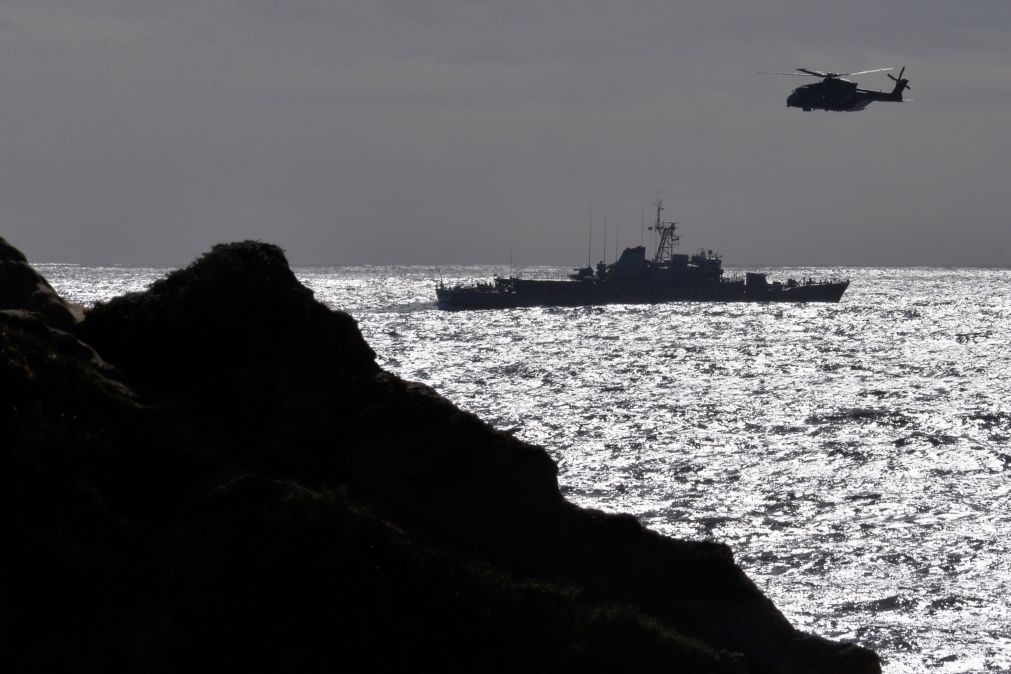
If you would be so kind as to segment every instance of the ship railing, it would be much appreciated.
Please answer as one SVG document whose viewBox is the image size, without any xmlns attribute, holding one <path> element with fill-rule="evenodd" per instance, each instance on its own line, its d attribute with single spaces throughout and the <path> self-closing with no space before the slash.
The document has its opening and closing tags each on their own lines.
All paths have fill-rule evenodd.
<svg viewBox="0 0 1011 674">
<path fill-rule="evenodd" d="M 769 283 L 779 282 L 786 287 L 809 286 L 827 285 L 846 282 L 850 279 L 839 277 L 804 277 L 799 279 L 795 278 L 787 278 L 786 281 L 770 280 Z M 726 274 L 720 278 L 722 282 L 733 283 L 744 282 L 746 279 L 746 275 L 736 274 Z"/>
</svg>

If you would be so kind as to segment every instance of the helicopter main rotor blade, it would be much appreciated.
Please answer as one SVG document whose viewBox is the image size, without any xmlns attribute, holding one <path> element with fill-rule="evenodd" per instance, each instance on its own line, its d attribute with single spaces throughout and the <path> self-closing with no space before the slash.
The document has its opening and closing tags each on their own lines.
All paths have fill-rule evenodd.
<svg viewBox="0 0 1011 674">
<path fill-rule="evenodd" d="M 879 68 L 861 71 L 848 73 L 841 73 L 841 75 L 846 76 L 854 76 L 873 73 L 877 72 L 881 72 L 893 70 L 890 66 L 889 68 Z"/>
<path fill-rule="evenodd" d="M 793 72 L 777 72 L 759 71 L 758 74 L 771 74 L 776 75 L 799 76 L 815 76 L 815 75 L 803 73 Z"/>
<path fill-rule="evenodd" d="M 819 71 L 802 68 L 798 68 L 797 70 L 802 73 L 805 73 L 809 75 L 820 77 L 833 77 L 837 75 L 833 73 L 827 73 Z"/>
</svg>

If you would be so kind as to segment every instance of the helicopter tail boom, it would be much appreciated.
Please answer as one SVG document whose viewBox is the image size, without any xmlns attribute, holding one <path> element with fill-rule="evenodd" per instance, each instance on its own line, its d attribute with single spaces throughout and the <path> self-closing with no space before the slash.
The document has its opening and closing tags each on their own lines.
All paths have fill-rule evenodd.
<svg viewBox="0 0 1011 674">
<path fill-rule="evenodd" d="M 903 91 L 910 89 L 909 80 L 903 77 L 905 66 L 900 71 L 898 77 L 889 74 L 888 77 L 894 81 L 895 85 L 892 91 L 888 92 L 860 89 L 857 90 L 859 94 L 867 98 L 868 103 L 872 101 L 893 102 L 901 102 L 912 99 L 903 99 Z"/>
</svg>

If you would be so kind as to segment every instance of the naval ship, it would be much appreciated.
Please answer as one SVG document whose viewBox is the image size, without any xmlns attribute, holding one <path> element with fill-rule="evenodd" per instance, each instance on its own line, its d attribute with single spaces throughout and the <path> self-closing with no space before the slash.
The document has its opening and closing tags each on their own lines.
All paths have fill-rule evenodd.
<svg viewBox="0 0 1011 674">
<path fill-rule="evenodd" d="M 742 278 L 724 278 L 721 256 L 711 250 L 701 250 L 691 255 L 674 253 L 679 240 L 676 222 L 662 220 L 663 202 L 658 200 L 656 221 L 650 229 L 657 233 L 659 240 L 653 259 L 647 259 L 645 246 L 627 247 L 613 264 L 598 263 L 595 270 L 588 266 L 574 270 L 568 279 L 525 279 L 514 276 L 493 278 L 490 282 L 450 286 L 440 281 L 436 289 L 439 307 L 446 309 L 487 309 L 541 306 L 574 306 L 637 303 L 688 302 L 838 302 L 849 285 L 849 280 L 803 280 L 769 281 L 765 273 L 749 272 Z"/>
</svg>

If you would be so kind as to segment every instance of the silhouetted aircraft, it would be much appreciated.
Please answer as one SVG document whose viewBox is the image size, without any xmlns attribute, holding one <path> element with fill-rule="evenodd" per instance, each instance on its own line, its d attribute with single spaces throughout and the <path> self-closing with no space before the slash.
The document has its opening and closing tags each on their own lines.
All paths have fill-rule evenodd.
<svg viewBox="0 0 1011 674">
<path fill-rule="evenodd" d="M 892 68 L 880 68 L 850 73 L 836 73 L 798 68 L 798 72 L 788 73 L 759 73 L 798 76 L 810 76 L 823 78 L 821 82 L 802 86 L 795 89 L 787 99 L 787 106 L 802 108 L 805 112 L 815 109 L 839 111 L 855 111 L 862 110 L 874 101 L 893 102 L 903 102 L 902 92 L 909 88 L 908 80 L 903 78 L 904 66 L 898 76 L 888 75 L 895 83 L 893 90 L 889 92 L 861 89 L 853 82 L 843 77 L 861 75 L 892 70 Z"/>
</svg>

